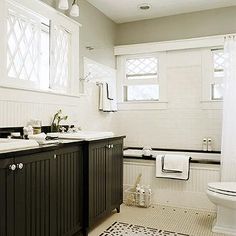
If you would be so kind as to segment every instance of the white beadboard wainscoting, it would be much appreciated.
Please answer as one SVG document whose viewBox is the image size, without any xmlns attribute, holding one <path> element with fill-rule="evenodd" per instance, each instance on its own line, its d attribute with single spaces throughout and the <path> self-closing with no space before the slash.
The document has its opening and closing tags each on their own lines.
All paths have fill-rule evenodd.
<svg viewBox="0 0 236 236">
<path fill-rule="evenodd" d="M 28 91 L 17 89 L 0 88 L 0 127 L 21 127 L 26 125 L 32 119 L 37 119 L 41 120 L 43 125 L 50 125 L 54 114 L 61 108 L 64 114 L 68 115 L 68 120 L 63 123 L 68 124 L 73 124 L 81 126 L 83 129 L 99 131 L 100 130 L 106 130 L 110 131 L 113 124 L 112 120 L 113 114 L 103 113 L 98 111 L 98 87 L 94 84 L 90 84 L 89 90 L 90 92 L 89 96 L 85 96 L 77 97 L 46 93 L 42 92 Z"/>
<path fill-rule="evenodd" d="M 140 173 L 142 174 L 141 185 L 150 185 L 152 189 L 153 195 L 153 203 L 166 205 L 200 209 L 211 210 L 215 211 L 215 206 L 209 201 L 206 194 L 207 186 L 208 182 L 213 182 L 220 181 L 220 165 L 203 164 L 191 163 L 190 172 L 190 177 L 188 181 L 175 180 L 169 179 L 161 179 L 155 177 L 155 161 L 143 160 L 128 159 L 124 159 L 124 190 L 131 186 L 133 186 L 137 177 Z"/>
</svg>

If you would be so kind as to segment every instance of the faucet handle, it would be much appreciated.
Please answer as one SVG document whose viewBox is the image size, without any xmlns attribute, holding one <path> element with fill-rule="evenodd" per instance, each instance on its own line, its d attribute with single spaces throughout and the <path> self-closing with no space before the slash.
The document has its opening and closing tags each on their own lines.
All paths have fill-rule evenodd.
<svg viewBox="0 0 236 236">
<path fill-rule="evenodd" d="M 60 129 L 63 134 L 66 130 L 66 128 L 65 127 L 61 127 Z"/>
</svg>

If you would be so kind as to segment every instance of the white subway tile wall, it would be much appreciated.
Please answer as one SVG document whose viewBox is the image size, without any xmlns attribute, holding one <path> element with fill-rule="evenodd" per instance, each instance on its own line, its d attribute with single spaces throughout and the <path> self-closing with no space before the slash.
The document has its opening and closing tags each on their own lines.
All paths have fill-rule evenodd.
<svg viewBox="0 0 236 236">
<path fill-rule="evenodd" d="M 222 109 L 203 109 L 202 104 L 202 59 L 200 50 L 188 50 L 184 51 L 167 52 L 167 93 L 168 109 L 164 110 L 143 110 L 119 111 L 115 118 L 116 130 L 119 133 L 123 133 L 127 135 L 125 146 L 141 146 L 149 145 L 153 147 L 173 148 L 192 149 L 202 149 L 202 141 L 204 137 L 211 137 L 213 141 L 213 150 L 220 150 L 221 144 Z"/>
<path fill-rule="evenodd" d="M 220 150 L 221 142 L 222 110 L 202 108 L 201 69 L 201 53 L 196 50 L 188 51 L 181 51 L 171 52 L 167 54 L 167 63 L 168 61 L 167 74 L 168 109 L 162 110 L 141 110 L 123 111 L 113 114 L 98 112 L 98 89 L 96 85 L 92 84 L 87 85 L 88 96 L 84 96 L 80 98 L 52 95 L 42 93 L 28 92 L 22 90 L 0 89 L 0 127 L 19 126 L 25 126 L 29 120 L 33 118 L 41 119 L 44 125 L 50 125 L 52 116 L 58 109 L 63 109 L 64 113 L 69 114 L 69 119 L 67 123 L 72 123 L 80 125 L 83 129 L 94 130 L 111 130 L 118 134 L 126 134 L 125 146 L 142 146 L 149 145 L 153 147 L 193 149 L 202 149 L 202 141 L 204 137 L 211 137 L 213 142 L 213 150 Z"/>
</svg>

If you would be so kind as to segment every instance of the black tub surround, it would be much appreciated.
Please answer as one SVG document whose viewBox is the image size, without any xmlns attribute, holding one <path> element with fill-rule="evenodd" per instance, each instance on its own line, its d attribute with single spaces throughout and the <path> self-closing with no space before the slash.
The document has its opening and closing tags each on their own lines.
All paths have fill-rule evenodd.
<svg viewBox="0 0 236 236">
<path fill-rule="evenodd" d="M 153 151 L 170 152 L 179 152 L 193 154 L 199 153 L 202 154 L 221 154 L 221 152 L 219 151 L 210 151 L 194 150 L 176 149 L 155 148 L 152 148 Z M 123 158 L 133 160 L 131 159 L 138 160 L 145 160 L 154 161 L 156 160 L 155 156 L 149 156 L 135 155 L 129 156 L 131 155 L 125 155 L 125 153 Z M 190 162 L 191 163 L 208 164 L 212 164 L 219 165 L 222 163 L 218 160 L 208 159 L 192 159 L 191 157 Z M 124 147 L 124 151 L 127 150 L 140 150 L 141 152 L 142 148 L 140 147 Z"/>
<path fill-rule="evenodd" d="M 12 151 L 0 152 L 0 235 L 13 235 L 18 236 L 33 235 L 64 236 L 87 235 L 90 228 L 101 218 L 109 214 L 116 208 L 118 213 L 123 200 L 123 143 L 124 135 L 115 137 L 90 141 L 68 140 L 64 140 L 60 143 L 32 148 Z"/>
</svg>

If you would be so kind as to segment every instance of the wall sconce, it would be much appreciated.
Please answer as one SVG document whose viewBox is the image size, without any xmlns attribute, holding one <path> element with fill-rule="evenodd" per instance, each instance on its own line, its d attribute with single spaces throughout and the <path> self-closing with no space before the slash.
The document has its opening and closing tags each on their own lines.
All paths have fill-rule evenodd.
<svg viewBox="0 0 236 236">
<path fill-rule="evenodd" d="M 80 12 L 79 6 L 78 4 L 78 0 L 74 0 L 72 4 L 71 10 L 70 11 L 70 15 L 74 17 L 78 17 Z M 58 8 L 62 10 L 67 10 L 69 9 L 69 5 L 68 0 L 59 0 L 59 3 Z"/>
</svg>

